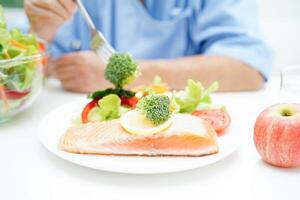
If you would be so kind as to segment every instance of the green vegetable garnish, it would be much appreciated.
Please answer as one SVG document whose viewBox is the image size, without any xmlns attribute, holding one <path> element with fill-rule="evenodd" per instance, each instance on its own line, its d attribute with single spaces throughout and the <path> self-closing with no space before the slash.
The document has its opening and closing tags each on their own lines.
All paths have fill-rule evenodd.
<svg viewBox="0 0 300 200">
<path fill-rule="evenodd" d="M 138 109 L 144 114 L 147 119 L 151 121 L 154 125 L 159 125 L 163 123 L 169 119 L 171 114 L 170 107 L 170 98 L 164 95 L 153 94 L 145 97 L 138 103 Z"/>
<path fill-rule="evenodd" d="M 225 112 L 227 112 L 227 110 L 225 106 L 223 105 L 219 105 L 208 103 L 201 103 L 197 106 L 197 110 L 208 110 L 219 109 Z"/>
<path fill-rule="evenodd" d="M 115 89 L 110 88 L 105 90 L 100 90 L 92 93 L 88 96 L 89 98 L 94 99 L 98 98 L 99 99 L 104 97 L 110 94 L 114 94 L 119 96 L 120 97 L 125 97 L 130 98 L 136 95 L 135 94 L 135 93 L 131 91 L 117 88 Z"/>
<path fill-rule="evenodd" d="M 162 80 L 160 76 L 156 75 L 153 79 L 152 83 L 155 84 L 161 84 L 162 82 Z"/>
<path fill-rule="evenodd" d="M 3 28 L 1 29 L 6 29 L 6 23 L 4 15 L 3 7 L 0 5 L 0 29 Z"/>
<path fill-rule="evenodd" d="M 201 103 L 205 103 L 209 104 L 211 103 L 211 99 L 210 94 L 215 91 L 218 90 L 218 82 L 215 82 L 210 85 L 206 90 L 204 88 L 200 82 L 196 82 L 192 80 L 188 80 L 187 86 L 184 91 L 180 91 L 175 93 L 175 100 L 176 102 L 180 107 L 179 113 L 191 113 L 196 110 L 197 106 Z"/>
<path fill-rule="evenodd" d="M 119 118 L 121 113 L 121 101 L 120 99 L 117 95 L 111 94 L 109 95 L 108 95 L 99 100 L 99 106 L 96 107 L 91 110 L 89 114 L 89 119 L 92 121 L 105 121 Z"/>
<path fill-rule="evenodd" d="M 105 78 L 109 81 L 114 84 L 116 88 L 122 88 L 126 85 L 132 82 L 139 74 L 138 66 L 137 64 L 128 53 L 117 53 L 113 55 L 112 55 L 106 67 L 105 72 Z"/>
<path fill-rule="evenodd" d="M 218 90 L 219 89 L 219 85 L 217 81 L 215 81 L 204 90 L 202 97 L 200 101 L 202 103 L 206 103 L 211 104 L 212 102 L 210 94 Z"/>
</svg>

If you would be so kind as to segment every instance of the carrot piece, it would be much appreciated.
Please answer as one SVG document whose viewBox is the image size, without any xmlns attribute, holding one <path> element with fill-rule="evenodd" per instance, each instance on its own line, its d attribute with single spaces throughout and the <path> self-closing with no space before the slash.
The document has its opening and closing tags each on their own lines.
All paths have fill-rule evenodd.
<svg viewBox="0 0 300 200">
<path fill-rule="evenodd" d="M 11 45 L 12 45 L 19 48 L 23 49 L 27 49 L 27 46 L 21 43 L 16 40 L 12 40 L 10 41 Z"/>
</svg>

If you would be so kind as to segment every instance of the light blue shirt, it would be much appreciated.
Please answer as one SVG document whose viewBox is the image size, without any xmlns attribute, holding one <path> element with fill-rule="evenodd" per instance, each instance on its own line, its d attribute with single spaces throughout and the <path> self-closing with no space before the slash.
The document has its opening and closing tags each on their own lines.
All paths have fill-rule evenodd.
<svg viewBox="0 0 300 200">
<path fill-rule="evenodd" d="M 139 0 L 84 0 L 84 3 L 96 26 L 100 30 L 115 49 L 121 52 L 129 52 L 137 59 L 149 59 L 174 58 L 189 55 L 201 54 L 208 55 L 222 55 L 232 57 L 242 61 L 257 69 L 267 78 L 270 74 L 273 57 L 270 49 L 264 42 L 261 37 L 258 29 L 256 4 L 256 0 L 145 0 L 145 6 L 142 5 Z M 63 25 L 58 31 L 55 36 L 52 49 L 53 56 L 58 57 L 62 54 L 74 51 L 85 50 L 89 50 L 90 36 L 90 30 L 78 11 L 74 17 Z"/>
</svg>

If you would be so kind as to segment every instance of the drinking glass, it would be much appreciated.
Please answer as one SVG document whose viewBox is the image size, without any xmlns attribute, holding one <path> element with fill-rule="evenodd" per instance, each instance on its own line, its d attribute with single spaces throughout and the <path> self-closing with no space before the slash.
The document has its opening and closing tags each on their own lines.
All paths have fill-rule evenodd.
<svg viewBox="0 0 300 200">
<path fill-rule="evenodd" d="M 280 101 L 287 103 L 299 103 L 300 105 L 300 65 L 296 66 L 292 66 L 286 67 L 281 69 L 280 78 L 280 90 L 279 97 Z"/>
</svg>

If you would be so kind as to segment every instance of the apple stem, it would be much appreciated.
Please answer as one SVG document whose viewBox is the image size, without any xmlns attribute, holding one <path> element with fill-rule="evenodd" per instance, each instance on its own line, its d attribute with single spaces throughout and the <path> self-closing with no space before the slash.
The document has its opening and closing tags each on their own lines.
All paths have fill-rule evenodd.
<svg viewBox="0 0 300 200">
<path fill-rule="evenodd" d="M 293 111 L 290 109 L 284 109 L 281 111 L 281 115 L 287 117 L 293 116 Z"/>
</svg>

